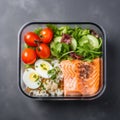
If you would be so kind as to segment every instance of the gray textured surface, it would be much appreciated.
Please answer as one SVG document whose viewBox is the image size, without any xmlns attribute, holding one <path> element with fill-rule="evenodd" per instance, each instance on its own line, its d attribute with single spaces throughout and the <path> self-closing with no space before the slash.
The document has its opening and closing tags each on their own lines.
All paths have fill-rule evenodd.
<svg viewBox="0 0 120 120">
<path fill-rule="evenodd" d="M 120 76 L 119 78 L 120 72 L 120 41 L 119 37 L 120 33 L 120 29 L 119 25 L 120 21 L 120 17 L 119 13 L 120 9 L 120 1 L 118 0 L 68 0 L 36 0 L 0 0 L 0 97 L 0 120 L 31 120 L 35 119 L 46 120 L 78 120 L 119 120 L 120 118 L 120 92 L 119 94 L 120 88 Z M 103 96 L 97 100 L 89 102 L 74 101 L 68 102 L 44 102 L 34 101 L 29 99 L 22 95 L 22 94 L 18 88 L 17 73 L 17 34 L 20 27 L 25 23 L 29 21 L 34 21 L 32 20 L 37 20 L 41 21 L 45 20 L 50 21 L 90 21 L 95 22 L 101 25 L 105 28 L 107 35 L 107 53 L 108 57 L 107 62 L 107 66 L 108 70 L 107 75 L 107 88 Z"/>
</svg>

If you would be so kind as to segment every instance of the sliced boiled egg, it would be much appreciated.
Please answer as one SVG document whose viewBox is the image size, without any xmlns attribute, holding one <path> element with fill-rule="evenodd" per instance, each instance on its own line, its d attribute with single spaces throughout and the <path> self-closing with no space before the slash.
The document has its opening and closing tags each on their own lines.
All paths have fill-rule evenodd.
<svg viewBox="0 0 120 120">
<path fill-rule="evenodd" d="M 48 62 L 40 59 L 41 60 L 37 60 L 35 63 L 35 69 L 38 73 L 38 74 L 44 78 L 50 78 L 50 74 L 49 76 L 48 71 L 52 69 L 52 65 Z"/>
<path fill-rule="evenodd" d="M 32 89 L 34 89 L 38 88 L 41 84 L 39 75 L 34 69 L 30 68 L 27 69 L 26 68 L 23 74 L 23 81 L 25 84 L 27 86 Z"/>
</svg>

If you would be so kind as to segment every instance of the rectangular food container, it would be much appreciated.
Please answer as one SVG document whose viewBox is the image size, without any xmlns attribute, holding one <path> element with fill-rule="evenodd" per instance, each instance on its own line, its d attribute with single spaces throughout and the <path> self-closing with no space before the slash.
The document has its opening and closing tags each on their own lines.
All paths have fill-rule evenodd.
<svg viewBox="0 0 120 120">
<path fill-rule="evenodd" d="M 104 30 L 101 26 L 91 22 L 30 22 L 22 26 L 18 34 L 18 77 L 19 87 L 23 94 L 26 96 L 35 100 L 92 100 L 97 98 L 101 96 L 105 90 L 106 86 L 106 35 Z M 46 24 L 54 24 L 60 26 L 68 25 L 72 27 L 72 26 L 79 25 L 83 28 L 85 28 L 94 29 L 101 37 L 103 41 L 102 46 L 102 61 L 103 59 L 101 69 L 102 79 L 100 85 L 101 83 L 101 86 L 98 92 L 93 96 L 86 96 L 88 97 L 80 96 L 74 97 L 70 96 L 66 97 L 64 96 L 56 97 L 58 96 L 54 97 L 51 96 L 47 97 L 34 97 L 30 96 L 26 93 L 25 93 L 24 89 L 24 85 L 22 83 L 23 68 L 23 64 L 21 60 L 21 50 L 22 52 L 24 42 L 23 37 L 26 32 L 32 31 L 36 28 L 41 27 L 45 27 Z"/>
</svg>

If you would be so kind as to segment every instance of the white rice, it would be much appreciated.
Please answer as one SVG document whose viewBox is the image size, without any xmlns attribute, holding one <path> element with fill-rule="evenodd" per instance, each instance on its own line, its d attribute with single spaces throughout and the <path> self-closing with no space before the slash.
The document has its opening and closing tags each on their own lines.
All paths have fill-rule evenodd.
<svg viewBox="0 0 120 120">
<path fill-rule="evenodd" d="M 60 67 L 59 60 L 55 60 L 57 59 L 53 60 L 52 60 L 51 64 L 53 64 L 53 67 Z"/>
<path fill-rule="evenodd" d="M 63 89 L 62 91 L 59 87 L 58 89 L 58 84 L 51 80 L 47 80 L 43 85 L 45 89 L 46 90 L 37 90 L 39 89 L 35 90 L 31 90 L 30 93 L 31 94 L 34 96 L 50 96 L 48 95 L 53 96 L 62 96 L 63 94 Z"/>
<path fill-rule="evenodd" d="M 30 93 L 31 94 L 34 96 L 39 97 L 40 96 L 44 97 L 45 96 L 49 96 L 49 94 L 45 92 L 47 91 L 45 90 L 31 90 Z"/>
<path fill-rule="evenodd" d="M 63 94 L 63 90 L 59 89 L 56 90 L 56 95 L 58 96 L 62 96 Z"/>
</svg>

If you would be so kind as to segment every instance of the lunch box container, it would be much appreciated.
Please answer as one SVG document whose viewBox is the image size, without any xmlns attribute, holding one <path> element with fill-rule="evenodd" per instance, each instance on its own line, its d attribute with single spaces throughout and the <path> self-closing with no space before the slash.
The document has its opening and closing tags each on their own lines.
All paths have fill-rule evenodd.
<svg viewBox="0 0 120 120">
<path fill-rule="evenodd" d="M 19 29 L 18 38 L 18 77 L 19 87 L 22 93 L 26 96 L 35 100 L 64 100 L 62 101 L 67 100 L 91 100 L 95 99 L 99 97 L 104 93 L 106 86 L 106 35 L 104 29 L 99 25 L 95 23 L 89 22 L 30 22 L 22 26 L 20 30 Z M 29 96 L 26 92 L 25 94 L 24 87 L 26 87 L 22 84 L 23 68 L 23 64 L 21 58 L 21 52 L 23 49 L 24 42 L 23 37 L 26 32 L 32 31 L 36 28 L 41 27 L 45 27 L 46 24 L 54 24 L 60 26 L 68 25 L 72 27 L 72 26 L 79 25 L 83 28 L 87 28 L 95 30 L 101 37 L 103 41 L 102 46 L 102 59 L 101 76 L 102 74 L 101 86 L 98 92 L 93 96 L 86 97 L 82 96 L 78 96 L 74 97 L 70 96 L 67 97 L 63 96 L 58 97 L 56 96 L 40 97 L 35 97 Z"/>
</svg>

